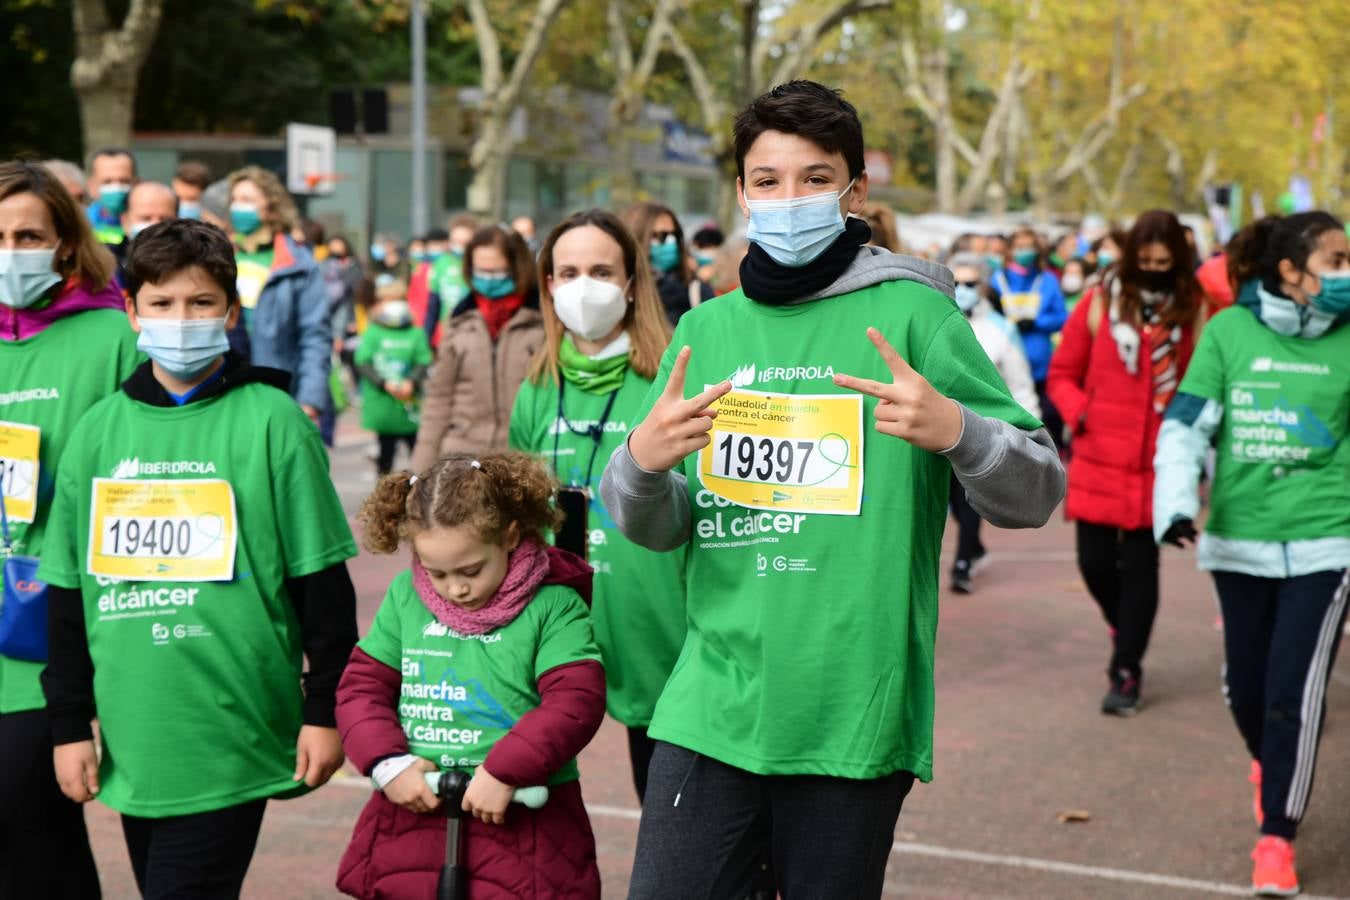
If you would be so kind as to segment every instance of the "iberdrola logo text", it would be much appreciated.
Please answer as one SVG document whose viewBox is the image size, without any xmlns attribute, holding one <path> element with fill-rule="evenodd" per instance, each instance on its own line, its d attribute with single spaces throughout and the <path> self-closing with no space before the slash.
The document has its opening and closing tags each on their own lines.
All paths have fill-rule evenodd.
<svg viewBox="0 0 1350 900">
<path fill-rule="evenodd" d="M 217 470 L 213 462 L 209 461 L 184 460 L 168 461 L 140 461 L 138 457 L 123 458 L 114 468 L 111 475 L 112 479 L 133 479 L 145 476 L 172 474 L 215 474 Z"/>
<path fill-rule="evenodd" d="M 767 382 L 790 381 L 814 381 L 823 380 L 832 381 L 836 373 L 831 365 L 786 366 L 772 365 L 758 366 L 753 363 L 739 366 L 727 379 L 736 388 L 747 388 L 753 385 Z"/>
</svg>

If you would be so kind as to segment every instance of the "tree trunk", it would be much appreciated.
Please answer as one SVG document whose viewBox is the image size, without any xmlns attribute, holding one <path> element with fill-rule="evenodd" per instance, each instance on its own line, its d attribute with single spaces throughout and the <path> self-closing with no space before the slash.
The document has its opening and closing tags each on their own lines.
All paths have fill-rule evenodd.
<svg viewBox="0 0 1350 900">
<path fill-rule="evenodd" d="M 937 113 L 934 118 L 937 204 L 940 212 L 952 212 L 955 208 L 957 192 L 957 178 L 955 149 L 952 137 L 953 122 L 950 105 L 948 59 L 945 50 L 937 50 L 928 55 L 925 61 L 929 84 L 928 90 Z"/>
<path fill-rule="evenodd" d="M 135 97 L 138 79 L 137 72 L 129 67 L 113 69 L 102 81 L 77 89 L 84 147 L 87 155 L 103 147 L 129 147 L 132 138 Z"/>
<path fill-rule="evenodd" d="M 468 187 L 466 199 L 469 211 L 478 216 L 500 221 L 505 213 L 505 176 L 509 157 L 515 146 L 508 119 L 493 106 L 480 122 L 480 133 L 472 149 L 469 161 L 473 176 Z"/>
</svg>

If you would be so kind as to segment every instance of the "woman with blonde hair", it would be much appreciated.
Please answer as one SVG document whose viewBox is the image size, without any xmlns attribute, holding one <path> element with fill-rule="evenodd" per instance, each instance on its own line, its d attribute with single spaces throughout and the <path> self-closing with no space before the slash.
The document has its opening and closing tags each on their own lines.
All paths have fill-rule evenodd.
<svg viewBox="0 0 1350 900">
<path fill-rule="evenodd" d="M 299 221 L 294 202 L 276 174 L 256 166 L 248 166 L 229 175 L 229 218 L 236 250 L 237 283 L 253 364 L 280 369 L 291 374 L 290 393 L 315 422 L 330 405 L 329 375 L 331 355 L 328 296 L 324 278 L 310 251 L 293 239 L 290 234 Z"/>
<path fill-rule="evenodd" d="M 539 259 L 541 306 L 546 338 L 515 401 L 510 430 L 510 447 L 543 456 L 583 515 L 589 560 L 595 571 L 593 621 L 606 673 L 608 712 L 628 728 L 633 777 L 639 798 L 645 793 L 647 768 L 654 745 L 645 733 L 658 697 L 676 661 L 684 639 L 684 547 L 672 553 L 656 553 L 637 546 L 621 534 L 599 497 L 598 485 L 606 463 L 639 416 L 671 335 L 647 259 L 637 241 L 615 216 L 599 209 L 575 214 L 556 227 L 544 242 Z"/>
<path fill-rule="evenodd" d="M 56 175 L 35 162 L 0 162 L 0 393 L 4 397 L 0 410 L 0 483 L 6 520 L 3 533 L 14 554 L 12 564 L 35 567 L 41 555 L 58 463 L 74 425 L 88 408 L 116 391 L 137 365 L 136 337 L 127 324 L 122 293 L 112 282 L 114 263 L 111 253 L 95 239 L 89 220 Z M 80 806 L 62 796 L 53 769 L 53 734 L 41 679 L 46 660 L 46 587 L 32 577 L 6 584 L 0 631 L 0 897 L 99 897 L 99 884 Z M 67 741 L 80 735 L 57 735 Z"/>
<path fill-rule="evenodd" d="M 902 253 L 902 246 L 894 212 L 882 202 L 870 201 L 863 205 L 860 215 L 872 229 L 871 245 L 897 253 Z"/>
</svg>

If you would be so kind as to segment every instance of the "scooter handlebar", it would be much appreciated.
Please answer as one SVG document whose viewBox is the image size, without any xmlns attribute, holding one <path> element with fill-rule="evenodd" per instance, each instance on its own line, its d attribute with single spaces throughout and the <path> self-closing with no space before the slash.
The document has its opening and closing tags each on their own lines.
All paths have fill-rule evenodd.
<svg viewBox="0 0 1350 900">
<path fill-rule="evenodd" d="M 549 795 L 549 790 L 546 786 L 518 787 L 513 792 L 512 801 L 533 810 L 541 809 L 547 802 Z M 424 773 L 424 778 L 433 792 L 438 792 L 441 773 L 437 771 Z"/>
</svg>

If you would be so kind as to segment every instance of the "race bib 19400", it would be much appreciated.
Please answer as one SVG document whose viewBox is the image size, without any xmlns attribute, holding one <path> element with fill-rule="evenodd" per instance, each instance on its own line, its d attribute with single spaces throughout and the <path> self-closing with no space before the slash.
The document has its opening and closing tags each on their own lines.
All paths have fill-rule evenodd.
<svg viewBox="0 0 1350 900">
<path fill-rule="evenodd" d="M 6 516 L 10 521 L 32 523 L 36 514 L 39 471 L 40 429 L 31 425 L 0 421 L 0 490 L 3 494 Z"/>
<path fill-rule="evenodd" d="M 699 476 L 705 488 L 721 498 L 747 508 L 811 514 L 859 515 L 863 485 L 863 398 L 859 395 L 778 395 L 735 389 L 713 405 L 717 412 L 710 445 L 699 453 Z"/>
<path fill-rule="evenodd" d="M 217 479 L 151 480 L 123 480 L 94 478 L 88 556 L 88 573 L 122 580 L 182 582 L 205 581 L 230 581 L 233 577 L 237 540 L 235 500 L 230 483 Z"/>
</svg>

